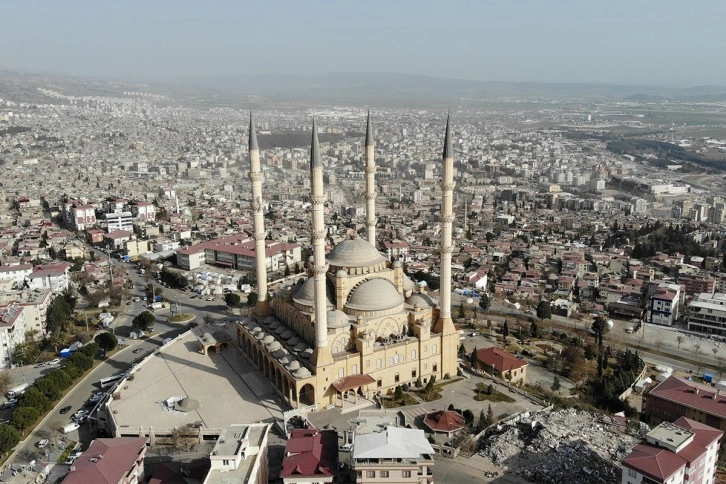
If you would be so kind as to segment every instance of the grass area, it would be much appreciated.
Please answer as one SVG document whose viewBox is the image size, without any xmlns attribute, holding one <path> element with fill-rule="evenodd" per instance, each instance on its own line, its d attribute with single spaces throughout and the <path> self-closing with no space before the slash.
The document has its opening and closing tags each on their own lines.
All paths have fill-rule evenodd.
<svg viewBox="0 0 726 484">
<path fill-rule="evenodd" d="M 75 448 L 77 443 L 74 441 L 69 441 L 65 449 L 60 455 L 57 461 L 55 462 L 58 464 L 63 464 L 70 454 Z"/>
<path fill-rule="evenodd" d="M 482 401 L 499 402 L 512 403 L 516 401 L 515 399 L 496 390 L 494 390 L 493 393 L 489 394 L 485 392 L 476 392 L 473 398 L 476 401 Z"/>
<path fill-rule="evenodd" d="M 167 320 L 170 322 L 186 322 L 195 318 L 194 314 L 183 313 L 171 317 Z"/>
<path fill-rule="evenodd" d="M 404 393 L 402 399 L 398 400 L 392 398 L 384 398 L 383 401 L 384 408 L 395 408 L 405 406 L 416 405 L 419 403 L 418 400 L 408 393 Z"/>
<path fill-rule="evenodd" d="M 417 392 L 419 398 L 425 402 L 429 402 L 441 399 L 442 397 L 441 392 L 436 389 L 427 392 L 423 390 Z"/>
</svg>

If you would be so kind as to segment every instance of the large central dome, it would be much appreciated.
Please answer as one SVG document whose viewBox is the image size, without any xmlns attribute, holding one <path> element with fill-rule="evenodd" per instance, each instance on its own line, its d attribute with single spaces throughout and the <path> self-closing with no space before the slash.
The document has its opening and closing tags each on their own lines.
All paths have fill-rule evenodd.
<svg viewBox="0 0 726 484">
<path fill-rule="evenodd" d="M 404 301 L 403 296 L 398 293 L 395 287 L 389 280 L 380 278 L 373 278 L 364 281 L 353 290 L 349 296 L 346 307 L 361 311 L 379 311 L 393 309 L 401 305 Z"/>
<path fill-rule="evenodd" d="M 331 266 L 342 267 L 365 267 L 374 266 L 386 261 L 386 258 L 370 243 L 364 239 L 356 238 L 344 240 L 336 245 L 330 253 L 326 256 L 326 260 Z"/>
</svg>

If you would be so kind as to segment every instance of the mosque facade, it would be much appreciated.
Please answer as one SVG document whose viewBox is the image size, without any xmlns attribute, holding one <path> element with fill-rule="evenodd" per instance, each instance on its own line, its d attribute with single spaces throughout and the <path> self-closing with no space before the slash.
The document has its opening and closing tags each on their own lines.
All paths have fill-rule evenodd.
<svg viewBox="0 0 726 484">
<path fill-rule="evenodd" d="M 400 385 L 456 376 L 459 337 L 451 318 L 451 268 L 453 208 L 453 152 L 451 146 L 450 120 L 447 121 L 443 152 L 440 260 L 441 281 L 438 301 L 434 299 L 405 275 L 401 261 L 390 261 L 375 248 L 375 173 L 373 132 L 369 114 L 366 135 L 366 213 L 367 239 L 353 238 L 338 243 L 326 254 L 325 235 L 323 173 L 316 126 L 313 122 L 310 162 L 313 254 L 307 262 L 307 278 L 269 295 L 263 256 L 257 265 L 257 284 L 258 300 L 252 316 L 237 323 L 238 343 L 249 358 L 293 407 L 341 405 L 361 399 L 373 400 Z M 254 123 L 251 118 L 249 140 L 250 170 L 255 228 L 256 252 L 264 254 L 265 233 L 262 206 L 262 174 Z"/>
</svg>

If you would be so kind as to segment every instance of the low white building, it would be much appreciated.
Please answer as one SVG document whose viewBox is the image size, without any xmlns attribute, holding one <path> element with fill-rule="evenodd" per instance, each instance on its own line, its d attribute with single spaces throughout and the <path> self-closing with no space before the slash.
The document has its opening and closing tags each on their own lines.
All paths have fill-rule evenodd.
<svg viewBox="0 0 726 484">
<path fill-rule="evenodd" d="M 36 266 L 31 274 L 27 278 L 29 289 L 50 289 L 54 294 L 58 294 L 68 289 L 70 280 L 69 273 L 71 265 L 65 262 L 60 262 L 52 264 Z"/>
<path fill-rule="evenodd" d="M 105 214 L 106 221 L 108 226 L 107 231 L 111 232 L 119 230 L 129 231 L 133 231 L 133 216 L 131 212 L 116 212 Z"/>
</svg>

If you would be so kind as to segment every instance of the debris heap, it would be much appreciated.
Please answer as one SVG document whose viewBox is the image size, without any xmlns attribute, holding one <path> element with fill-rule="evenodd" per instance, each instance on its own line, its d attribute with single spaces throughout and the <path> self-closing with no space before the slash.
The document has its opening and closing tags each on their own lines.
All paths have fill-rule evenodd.
<svg viewBox="0 0 726 484">
<path fill-rule="evenodd" d="M 564 410 L 537 413 L 512 424 L 505 425 L 483 439 L 480 454 L 488 458 L 494 463 L 533 482 L 560 484 L 564 482 L 578 483 L 593 482 L 620 483 L 620 462 L 641 439 L 625 433 L 625 428 L 605 415 L 568 409 Z"/>
</svg>

